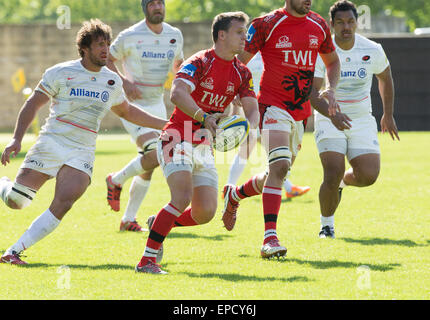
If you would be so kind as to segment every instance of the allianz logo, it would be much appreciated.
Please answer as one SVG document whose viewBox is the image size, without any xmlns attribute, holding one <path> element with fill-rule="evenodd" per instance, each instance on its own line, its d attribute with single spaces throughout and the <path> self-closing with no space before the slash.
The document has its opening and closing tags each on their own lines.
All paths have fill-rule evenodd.
<svg viewBox="0 0 430 320">
<path fill-rule="evenodd" d="M 355 71 L 341 71 L 341 77 L 355 77 L 357 72 Z"/>
<path fill-rule="evenodd" d="M 141 58 L 160 59 L 166 59 L 171 60 L 174 58 L 175 54 L 176 53 L 172 50 L 170 50 L 166 53 L 160 53 L 149 51 L 143 51 Z"/>
<path fill-rule="evenodd" d="M 107 102 L 109 99 L 109 92 L 105 91 L 104 91 L 101 93 L 96 91 L 92 91 L 84 89 L 78 88 L 72 88 L 70 92 L 70 96 L 81 97 L 86 97 L 91 98 L 100 99 L 104 102 Z"/>
<path fill-rule="evenodd" d="M 143 51 L 142 56 L 142 58 L 153 59 L 164 59 L 173 60 L 173 59 L 175 56 L 175 51 L 171 50 L 170 50 L 166 52 L 168 53 L 157 52 L 149 51 Z"/>
<path fill-rule="evenodd" d="M 357 77 L 364 79 L 362 78 L 366 78 L 367 74 L 367 70 L 365 68 L 361 68 L 357 71 L 341 71 L 341 77 L 344 78 L 350 78 Z"/>
<path fill-rule="evenodd" d="M 166 53 L 157 53 L 150 51 L 144 51 L 142 55 L 143 58 L 154 58 L 165 59 L 166 57 Z"/>
</svg>

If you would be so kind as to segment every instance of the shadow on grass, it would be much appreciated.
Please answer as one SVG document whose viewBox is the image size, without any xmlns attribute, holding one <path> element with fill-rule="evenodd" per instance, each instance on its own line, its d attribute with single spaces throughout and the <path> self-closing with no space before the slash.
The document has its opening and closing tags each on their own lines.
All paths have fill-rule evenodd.
<svg viewBox="0 0 430 320">
<path fill-rule="evenodd" d="M 333 260 L 323 261 L 316 261 L 296 259 L 290 259 L 288 258 L 284 260 L 279 261 L 283 263 L 293 262 L 302 265 L 309 265 L 314 268 L 319 269 L 343 268 L 352 268 L 356 269 L 359 267 L 366 266 L 370 268 L 370 270 L 377 271 L 383 271 L 383 272 L 392 270 L 396 267 L 400 267 L 402 264 L 378 264 L 360 263 L 344 261 Z"/>
<path fill-rule="evenodd" d="M 71 269 L 94 270 L 134 270 L 135 266 L 131 265 L 108 264 L 96 265 L 92 265 L 70 264 L 56 264 L 36 263 L 30 263 L 30 264 L 18 266 L 21 268 L 37 268 L 60 267 L 68 267 Z"/>
<path fill-rule="evenodd" d="M 421 244 L 414 242 L 415 241 L 404 239 L 406 240 L 395 240 L 384 238 L 373 238 L 363 239 L 343 238 L 339 238 L 337 239 L 342 240 L 349 243 L 357 243 L 363 245 L 370 245 L 368 246 L 377 245 L 392 245 L 410 247 L 418 247 L 429 246 L 430 244 L 430 240 L 427 240 L 427 244 Z"/>
<path fill-rule="evenodd" d="M 335 260 L 321 261 L 304 260 L 286 257 L 282 259 L 272 259 L 266 261 L 272 261 L 275 263 L 288 263 L 293 262 L 302 265 L 309 265 L 314 268 L 319 269 L 342 268 L 357 268 L 362 266 L 366 266 L 375 271 L 388 271 L 392 270 L 396 267 L 400 267 L 402 264 L 380 264 L 382 265 L 363 263 L 359 263 Z M 249 258 L 252 256 L 244 254 L 242 254 L 237 257 L 244 258 Z"/>
<path fill-rule="evenodd" d="M 200 239 L 216 241 L 223 241 L 224 239 L 234 237 L 231 235 L 221 234 L 212 236 L 198 235 L 199 234 L 189 233 L 173 232 L 168 235 L 168 239 Z"/>
<path fill-rule="evenodd" d="M 309 203 L 313 203 L 316 201 L 312 199 L 306 199 L 308 200 L 301 199 L 300 202 L 302 203 L 311 204 Z M 293 202 L 293 199 L 289 198 L 284 198 L 280 201 L 283 203 L 288 203 Z"/>
<path fill-rule="evenodd" d="M 235 273 L 210 273 L 202 274 L 187 272 L 182 273 L 183 274 L 193 278 L 212 278 L 217 279 L 234 282 L 245 281 L 249 281 L 253 282 L 257 281 L 262 282 L 274 281 L 279 282 L 309 282 L 314 280 L 308 278 L 303 276 L 283 277 L 262 277 L 246 275 L 243 275 Z"/>
</svg>

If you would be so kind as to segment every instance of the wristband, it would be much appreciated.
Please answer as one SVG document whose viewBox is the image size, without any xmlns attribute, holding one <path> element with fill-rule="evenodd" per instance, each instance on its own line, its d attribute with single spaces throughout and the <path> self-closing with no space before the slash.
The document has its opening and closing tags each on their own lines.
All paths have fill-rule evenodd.
<svg viewBox="0 0 430 320">
<path fill-rule="evenodd" d="M 199 107 L 194 114 L 193 117 L 193 119 L 197 120 L 196 119 L 195 117 L 196 115 L 199 111 L 202 111 Z"/>
</svg>

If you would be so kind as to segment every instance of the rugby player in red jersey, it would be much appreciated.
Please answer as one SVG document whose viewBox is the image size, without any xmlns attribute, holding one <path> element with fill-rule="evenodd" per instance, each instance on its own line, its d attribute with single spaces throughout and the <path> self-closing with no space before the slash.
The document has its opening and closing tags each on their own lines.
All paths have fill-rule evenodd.
<svg viewBox="0 0 430 320">
<path fill-rule="evenodd" d="M 161 261 L 162 245 L 165 238 L 174 226 L 190 226 L 208 223 L 214 217 L 217 207 L 218 176 L 215 166 L 210 134 L 214 135 L 218 127 L 217 121 L 228 106 L 238 94 L 251 128 L 257 128 L 259 121 L 258 104 L 253 90 L 252 75 L 248 68 L 235 57 L 244 50 L 245 46 L 248 16 L 242 12 L 221 13 L 214 18 L 212 29 L 214 45 L 212 49 L 200 51 L 184 62 L 176 77 L 172 87 L 171 98 L 176 107 L 168 123 L 161 134 L 158 146 L 158 157 L 171 193 L 171 201 L 155 216 L 149 222 L 150 231 L 143 257 L 135 269 L 138 272 L 158 274 L 166 274 L 157 263 Z"/>
<path fill-rule="evenodd" d="M 329 26 L 323 18 L 310 10 L 312 0 L 286 0 L 284 7 L 253 20 L 248 30 L 245 51 L 237 57 L 246 64 L 260 50 L 264 65 L 258 98 L 260 115 L 260 129 L 262 133 L 262 140 L 268 155 L 268 172 L 256 175 L 242 186 L 227 185 L 224 187 L 225 203 L 223 214 L 223 221 L 227 230 L 232 230 L 236 220 L 236 214 L 240 199 L 262 194 L 265 229 L 263 244 L 260 255 L 264 258 L 286 256 L 287 249 L 279 243 L 276 230 L 278 214 L 280 210 L 283 182 L 299 150 L 307 118 L 311 115 L 311 106 L 309 100 L 316 60 L 319 53 L 327 68 L 328 84 L 322 95 L 329 103 L 321 113 L 327 116 L 335 115 L 338 109 L 333 94 L 339 79 L 340 65 L 331 37 Z"/>
</svg>

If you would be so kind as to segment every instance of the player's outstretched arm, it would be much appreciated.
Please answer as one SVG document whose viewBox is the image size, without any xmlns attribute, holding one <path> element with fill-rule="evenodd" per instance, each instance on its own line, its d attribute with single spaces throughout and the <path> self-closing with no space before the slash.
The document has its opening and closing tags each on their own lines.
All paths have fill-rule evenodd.
<svg viewBox="0 0 430 320">
<path fill-rule="evenodd" d="M 111 109 L 115 114 L 122 118 L 139 126 L 153 128 L 159 130 L 163 129 L 167 122 L 167 121 L 161 118 L 152 115 L 131 104 L 125 101 L 119 105 L 113 106 Z"/>
<path fill-rule="evenodd" d="M 376 75 L 378 80 L 379 92 L 382 100 L 383 106 L 383 115 L 381 119 L 381 130 L 383 133 L 388 132 L 393 140 L 398 139 L 396 140 L 400 140 L 396 123 L 394 117 L 394 85 L 390 65 L 381 73 Z"/>
<path fill-rule="evenodd" d="M 334 115 L 329 115 L 329 105 L 326 99 L 319 94 L 325 79 L 316 77 L 313 80 L 312 90 L 310 96 L 310 101 L 312 106 L 321 114 L 329 118 L 337 129 L 341 131 L 352 128 L 350 123 L 351 119 L 345 114 L 338 112 Z"/>
<path fill-rule="evenodd" d="M 13 137 L 4 150 L 1 157 L 1 163 L 6 166 L 10 161 L 10 154 L 13 158 L 20 152 L 21 148 L 21 143 L 25 133 L 37 114 L 38 110 L 50 100 L 50 97 L 43 93 L 39 91 L 35 91 L 28 99 L 24 104 L 19 113 L 16 124 Z M 43 91 L 43 88 L 40 84 L 39 86 Z"/>
</svg>

